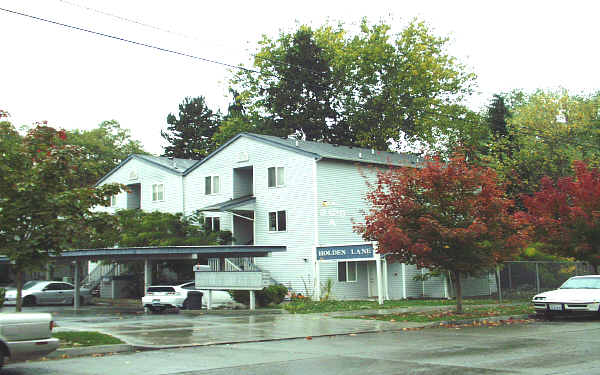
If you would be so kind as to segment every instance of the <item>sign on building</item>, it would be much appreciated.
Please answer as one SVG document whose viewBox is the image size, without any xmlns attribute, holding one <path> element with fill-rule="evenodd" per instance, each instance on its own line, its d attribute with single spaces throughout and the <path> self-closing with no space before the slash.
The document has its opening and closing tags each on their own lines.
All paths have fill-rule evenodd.
<svg viewBox="0 0 600 375">
<path fill-rule="evenodd" d="M 317 260 L 337 260 L 360 259 L 370 260 L 374 259 L 374 252 L 372 244 L 362 244 L 358 245 L 331 246 L 319 247 L 316 248 L 317 254 Z"/>
</svg>

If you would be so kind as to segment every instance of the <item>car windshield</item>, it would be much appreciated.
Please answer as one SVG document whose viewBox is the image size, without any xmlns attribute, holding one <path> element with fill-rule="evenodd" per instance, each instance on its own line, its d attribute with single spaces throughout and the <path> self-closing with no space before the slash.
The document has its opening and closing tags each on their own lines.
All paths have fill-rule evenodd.
<svg viewBox="0 0 600 375">
<path fill-rule="evenodd" d="M 566 281 L 559 289 L 600 289 L 600 277 L 586 277 L 584 278 L 573 278 Z"/>
<path fill-rule="evenodd" d="M 23 286 L 23 290 L 31 289 L 32 288 L 40 283 L 39 281 L 27 281 Z"/>
</svg>

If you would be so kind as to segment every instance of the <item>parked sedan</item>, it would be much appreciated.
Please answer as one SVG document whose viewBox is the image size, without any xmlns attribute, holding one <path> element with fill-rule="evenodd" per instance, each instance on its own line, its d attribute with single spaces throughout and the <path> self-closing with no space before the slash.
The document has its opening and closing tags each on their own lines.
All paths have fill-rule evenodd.
<svg viewBox="0 0 600 375">
<path fill-rule="evenodd" d="M 2 368 L 5 358 L 10 357 L 11 361 L 30 359 L 43 356 L 57 349 L 59 345 L 59 340 L 51 337 L 51 333 L 53 326 L 52 318 L 51 314 L 45 313 L 4 313 L 0 315 L 0 368 Z"/>
<path fill-rule="evenodd" d="M 204 290 L 196 290 L 194 281 L 176 285 L 157 285 L 149 286 L 146 292 L 146 295 L 142 297 L 142 306 L 151 311 L 161 311 L 168 308 L 174 308 L 185 309 L 189 308 L 188 292 L 193 291 L 198 291 L 203 293 L 202 307 L 206 306 L 208 295 L 208 291 Z M 234 302 L 227 291 L 212 291 L 212 303 L 216 306 L 232 302 Z"/>
<path fill-rule="evenodd" d="M 553 316 L 551 315 L 566 314 L 583 313 L 587 314 L 600 312 L 600 275 L 589 275 L 585 276 L 577 276 L 569 279 L 558 289 L 542 293 L 534 296 L 532 300 L 536 313 L 540 315 Z"/>
<path fill-rule="evenodd" d="M 74 286 L 70 283 L 54 281 L 29 281 L 24 284 L 22 294 L 23 302 L 23 306 L 32 306 L 38 304 L 73 304 L 74 298 Z M 17 289 L 6 290 L 4 305 L 16 305 Z M 91 297 L 90 290 L 85 288 L 80 288 L 80 302 L 82 305 L 91 302 Z"/>
</svg>

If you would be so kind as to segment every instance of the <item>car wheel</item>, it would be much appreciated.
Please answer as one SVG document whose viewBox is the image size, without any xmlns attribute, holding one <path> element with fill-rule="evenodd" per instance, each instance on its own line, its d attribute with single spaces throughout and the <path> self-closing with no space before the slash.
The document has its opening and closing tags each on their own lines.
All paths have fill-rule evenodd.
<svg viewBox="0 0 600 375">
<path fill-rule="evenodd" d="M 4 362 L 4 353 L 0 348 L 0 370 L 3 366 Z"/>
<path fill-rule="evenodd" d="M 189 300 L 186 298 L 183 303 L 182 308 L 183 309 L 189 309 Z"/>
<path fill-rule="evenodd" d="M 36 298 L 33 296 L 27 296 L 23 299 L 22 304 L 24 306 L 32 306 L 36 305 Z"/>
</svg>

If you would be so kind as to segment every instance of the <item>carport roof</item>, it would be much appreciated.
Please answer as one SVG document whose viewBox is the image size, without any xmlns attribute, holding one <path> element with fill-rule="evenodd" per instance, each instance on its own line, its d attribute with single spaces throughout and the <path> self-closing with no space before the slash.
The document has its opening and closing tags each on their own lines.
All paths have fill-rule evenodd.
<svg viewBox="0 0 600 375">
<path fill-rule="evenodd" d="M 148 247 L 109 248 L 87 249 L 81 249 L 69 251 L 64 251 L 57 257 L 66 260 L 112 258 L 116 259 L 121 258 L 134 259 L 159 258 L 163 257 L 172 258 L 188 256 L 196 254 L 208 257 L 262 257 L 267 255 L 272 252 L 281 252 L 286 251 L 286 246 L 233 245 L 222 245 L 214 246 L 170 246 Z M 0 256 L 0 261 L 8 261 L 8 258 Z"/>
</svg>

